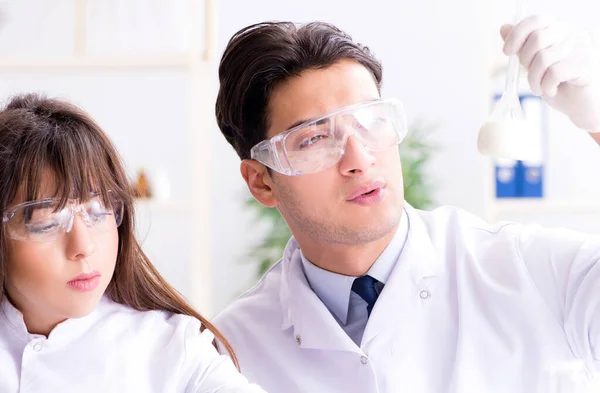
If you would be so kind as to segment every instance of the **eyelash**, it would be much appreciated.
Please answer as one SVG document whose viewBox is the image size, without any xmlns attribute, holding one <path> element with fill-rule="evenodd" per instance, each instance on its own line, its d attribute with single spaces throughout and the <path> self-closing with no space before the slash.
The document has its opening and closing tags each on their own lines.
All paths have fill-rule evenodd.
<svg viewBox="0 0 600 393">
<path fill-rule="evenodd" d="M 27 226 L 28 231 L 34 233 L 39 234 L 47 232 L 56 228 L 57 226 L 58 228 L 58 224 L 54 223 L 52 224 L 40 227 L 33 226 L 31 227 Z"/>
</svg>

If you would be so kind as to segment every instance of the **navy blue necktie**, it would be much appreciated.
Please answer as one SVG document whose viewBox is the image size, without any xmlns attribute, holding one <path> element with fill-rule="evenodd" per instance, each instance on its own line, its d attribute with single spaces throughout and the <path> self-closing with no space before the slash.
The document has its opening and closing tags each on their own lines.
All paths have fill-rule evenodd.
<svg viewBox="0 0 600 393">
<path fill-rule="evenodd" d="M 369 317 L 379 295 L 374 285 L 379 281 L 370 276 L 366 275 L 355 279 L 352 286 L 352 291 L 359 295 L 367 304 L 367 311 Z"/>
</svg>

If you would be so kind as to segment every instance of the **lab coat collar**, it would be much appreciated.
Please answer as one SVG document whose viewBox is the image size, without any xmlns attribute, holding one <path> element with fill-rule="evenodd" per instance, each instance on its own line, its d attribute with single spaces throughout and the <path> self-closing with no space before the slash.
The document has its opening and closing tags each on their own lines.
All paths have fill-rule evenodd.
<svg viewBox="0 0 600 393">
<path fill-rule="evenodd" d="M 440 272 L 443 266 L 429 237 L 427 229 L 416 211 L 405 202 L 404 210 L 409 222 L 408 236 L 402 253 L 392 273 L 373 310 L 363 338 L 364 344 L 387 327 L 393 326 L 419 303 L 419 291 L 428 290 L 431 296 L 435 285 L 433 278 Z M 280 291 L 280 300 L 283 318 L 282 330 L 294 328 L 294 338 L 300 347 L 360 352 L 360 350 L 339 325 L 328 309 L 311 289 L 302 268 L 301 252 L 298 243 L 292 237 L 286 247 L 283 258 Z"/>
<path fill-rule="evenodd" d="M 371 339 L 380 334 L 390 332 L 403 323 L 403 319 L 408 318 L 431 301 L 431 297 L 437 296 L 436 290 L 443 272 L 442 256 L 438 255 L 429 235 L 427 228 L 416 210 L 405 203 L 405 211 L 408 217 L 409 229 L 407 240 L 388 282 L 381 293 L 373 309 L 362 338 L 361 347 L 365 347 Z"/>
<path fill-rule="evenodd" d="M 351 289 L 356 277 L 344 275 L 324 270 L 308 261 L 304 255 L 301 255 L 304 272 L 311 288 L 343 325 L 347 324 L 348 315 L 351 293 Z M 388 281 L 405 244 L 408 233 L 408 221 L 406 214 L 402 214 L 401 220 L 391 241 L 370 268 L 366 274 L 372 277 L 385 285 Z"/>
<path fill-rule="evenodd" d="M 7 297 L 6 294 L 2 294 L 2 300 L 0 303 L 0 323 L 3 323 L 9 330 L 18 337 L 22 339 L 27 339 L 28 335 L 27 329 L 24 321 L 22 313 L 14 307 Z"/>
<path fill-rule="evenodd" d="M 111 302 L 105 295 L 94 310 L 88 315 L 78 318 L 70 318 L 58 324 L 49 334 L 48 339 L 54 342 L 60 342 L 72 340 L 84 334 L 101 316 L 101 309 Z M 0 303 L 0 323 L 6 325 L 9 331 L 13 333 L 16 338 L 27 341 L 34 337 L 39 337 L 40 335 L 29 333 L 25 324 L 23 315 L 8 299 L 4 294 Z"/>
<path fill-rule="evenodd" d="M 289 242 L 284 253 L 284 257 L 282 269 L 282 283 L 280 291 L 280 299 L 284 318 L 282 326 L 283 331 L 293 327 L 293 338 L 301 348 L 312 348 L 336 350 L 350 350 L 359 351 L 355 344 L 339 325 L 329 310 L 311 288 L 303 271 L 300 248 L 293 237 Z"/>
</svg>

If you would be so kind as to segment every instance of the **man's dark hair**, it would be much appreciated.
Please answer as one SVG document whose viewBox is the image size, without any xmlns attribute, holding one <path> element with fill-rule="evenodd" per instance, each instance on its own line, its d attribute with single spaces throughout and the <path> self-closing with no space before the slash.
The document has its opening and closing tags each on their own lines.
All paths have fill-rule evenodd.
<svg viewBox="0 0 600 393">
<path fill-rule="evenodd" d="M 351 60 L 361 64 L 372 73 L 378 89 L 382 86 L 382 68 L 380 62 L 375 59 L 369 49 L 353 41 L 351 37 L 331 24 L 315 22 L 298 27 L 292 22 L 266 22 L 249 26 L 236 33 L 230 40 L 222 57 L 219 68 L 219 77 L 220 85 L 216 105 L 216 116 L 218 125 L 226 139 L 234 148 L 241 159 L 250 159 L 250 151 L 253 146 L 266 138 L 269 121 L 267 110 L 271 94 L 277 85 L 307 70 L 325 68 L 343 60 Z"/>
</svg>

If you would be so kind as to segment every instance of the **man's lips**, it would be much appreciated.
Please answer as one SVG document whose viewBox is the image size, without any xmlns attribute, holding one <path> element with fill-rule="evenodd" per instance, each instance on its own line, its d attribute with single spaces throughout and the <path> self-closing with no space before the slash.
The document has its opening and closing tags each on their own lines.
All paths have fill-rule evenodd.
<svg viewBox="0 0 600 393">
<path fill-rule="evenodd" d="M 371 181 L 355 188 L 353 191 L 346 196 L 346 201 L 351 201 L 359 197 L 373 192 L 377 190 L 385 187 L 385 183 L 378 181 Z"/>
</svg>

